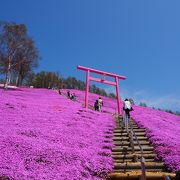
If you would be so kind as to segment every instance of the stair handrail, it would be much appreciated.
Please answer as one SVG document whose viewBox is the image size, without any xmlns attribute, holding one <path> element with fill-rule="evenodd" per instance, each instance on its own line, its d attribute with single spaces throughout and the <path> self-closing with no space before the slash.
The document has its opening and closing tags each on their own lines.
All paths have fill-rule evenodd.
<svg viewBox="0 0 180 180">
<path fill-rule="evenodd" d="M 137 137 L 132 126 L 131 122 L 129 121 L 130 128 L 132 133 L 133 133 L 133 137 L 134 136 L 137 143 L 140 149 L 141 153 L 141 157 L 143 157 L 144 152 L 142 146 L 141 146 Z"/>
<path fill-rule="evenodd" d="M 133 134 L 135 138 L 135 140 L 136 140 L 141 152 L 141 160 L 140 158 L 141 166 L 141 172 L 142 170 L 141 180 L 146 180 L 146 176 L 145 163 L 145 158 L 143 157 L 143 153 L 144 155 L 143 149 L 139 142 L 139 141 L 135 133 L 131 123 L 130 120 L 130 118 L 128 121 L 130 129 L 131 129 L 131 137 L 133 140 Z"/>
</svg>

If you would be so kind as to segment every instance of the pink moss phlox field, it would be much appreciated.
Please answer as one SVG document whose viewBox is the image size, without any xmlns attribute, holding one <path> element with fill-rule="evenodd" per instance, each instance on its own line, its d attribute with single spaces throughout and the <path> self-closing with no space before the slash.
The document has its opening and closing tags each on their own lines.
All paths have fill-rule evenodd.
<svg viewBox="0 0 180 180">
<path fill-rule="evenodd" d="M 28 89 L 22 88 L 22 89 L 3 91 L 5 90 L 0 89 L 0 143 L 0 177 L 5 176 L 18 180 L 33 179 L 67 179 L 101 179 L 103 175 L 112 170 L 112 164 L 111 153 L 112 141 L 106 142 L 105 139 L 107 132 L 111 134 L 115 124 L 111 114 L 97 112 L 83 108 L 81 97 L 84 97 L 84 92 L 79 91 L 77 102 L 72 101 L 65 96 L 61 96 L 56 92 L 52 90 L 40 89 Z"/>
<path fill-rule="evenodd" d="M 158 158 L 162 158 L 166 165 L 169 170 L 174 171 L 180 170 L 180 140 L 179 142 L 180 136 L 180 116 L 175 115 L 150 108 L 146 107 L 142 107 L 136 106 L 134 104 L 134 111 L 130 114 L 132 114 L 132 117 L 139 126 L 139 127 L 143 127 L 147 129 L 147 134 L 150 140 L 154 146 L 155 148 L 156 153 L 158 154 Z M 116 112 L 116 105 L 117 107 L 116 100 L 114 100 L 109 98 L 103 97 L 104 103 L 103 111 L 112 113 Z M 85 95 L 81 91 L 73 90 L 71 91 L 77 94 L 79 100 L 80 100 L 83 104 Z M 89 94 L 89 102 L 92 106 L 94 103 L 94 101 L 100 96 L 90 93 Z"/>
<path fill-rule="evenodd" d="M 139 125 L 139 126 L 143 127 L 147 129 L 147 134 L 149 137 L 152 143 L 155 147 L 155 149 L 160 158 L 162 158 L 164 161 L 169 170 L 174 171 L 180 170 L 180 116 L 178 116 L 168 113 L 146 107 L 141 107 L 135 106 L 132 115 L 134 119 Z"/>
<path fill-rule="evenodd" d="M 115 124 L 112 114 L 116 113 L 116 100 L 105 97 L 103 97 L 104 105 L 101 112 L 97 112 L 83 108 L 85 92 L 76 90 L 69 90 L 77 95 L 77 101 L 73 101 L 69 99 L 64 95 L 61 96 L 55 91 L 43 89 L 27 89 L 22 89 L 4 91 L 0 88 L 0 143 L 0 176 L 7 176 L 15 180 L 36 179 L 40 180 L 43 179 L 100 179 L 109 171 L 111 171 L 113 166 L 111 156 L 112 139 L 105 140 L 106 134 L 111 135 Z M 163 159 L 169 169 L 175 171 L 180 169 L 180 117 L 174 115 L 149 108 L 134 106 L 134 110 L 132 116 L 139 126 L 147 129 L 147 134 L 154 145 L 159 157 Z M 89 102 L 91 109 L 96 99 L 100 96 L 90 93 L 89 96 Z M 65 95 L 68 90 L 62 90 Z"/>
<path fill-rule="evenodd" d="M 93 106 L 95 101 L 100 97 L 102 97 L 103 101 L 104 101 L 104 105 L 102 109 L 102 112 L 108 113 L 112 114 L 117 113 L 117 101 L 113 99 L 107 97 L 103 97 L 103 96 L 91 93 L 89 93 L 89 102 L 88 100 L 89 105 Z M 71 89 L 69 90 L 70 89 L 65 89 L 61 91 L 65 94 L 68 92 L 66 91 L 70 91 L 71 93 L 75 93 L 78 98 L 77 97 L 77 101 L 83 104 L 84 104 L 85 96 L 85 92 L 83 91 Z"/>
</svg>

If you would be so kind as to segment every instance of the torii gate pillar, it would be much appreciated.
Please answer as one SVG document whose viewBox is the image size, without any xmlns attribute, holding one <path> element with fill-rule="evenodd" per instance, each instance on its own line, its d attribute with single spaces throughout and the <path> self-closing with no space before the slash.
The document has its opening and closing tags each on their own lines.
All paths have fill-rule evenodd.
<svg viewBox="0 0 180 180">
<path fill-rule="evenodd" d="M 90 72 L 91 71 L 87 70 L 86 75 L 86 86 L 85 99 L 85 107 L 88 108 L 88 101 L 89 95 L 88 97 L 89 89 L 89 82 Z"/>
<path fill-rule="evenodd" d="M 120 116 L 121 112 L 120 95 L 119 86 L 118 80 L 121 79 L 125 80 L 127 78 L 124 76 L 122 76 L 106 72 L 105 72 L 98 70 L 94 69 L 81 66 L 77 66 L 77 70 L 78 69 L 86 71 L 86 84 L 85 101 L 85 108 L 88 108 L 88 100 L 89 86 L 89 82 L 90 80 L 93 81 L 99 82 L 107 84 L 116 86 L 117 103 L 118 114 L 119 114 Z M 103 79 L 96 78 L 92 77 L 90 77 L 90 72 L 98 74 L 103 75 Z M 105 76 L 113 77 L 115 80 L 114 82 L 112 81 L 105 80 Z"/>
</svg>

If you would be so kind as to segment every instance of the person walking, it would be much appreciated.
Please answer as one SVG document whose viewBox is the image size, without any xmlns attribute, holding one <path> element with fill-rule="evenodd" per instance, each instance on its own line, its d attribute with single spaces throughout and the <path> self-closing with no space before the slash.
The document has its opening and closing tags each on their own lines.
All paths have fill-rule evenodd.
<svg viewBox="0 0 180 180">
<path fill-rule="evenodd" d="M 103 101 L 101 97 L 99 97 L 98 102 L 98 111 L 101 111 L 101 109 L 103 105 Z"/>
<path fill-rule="evenodd" d="M 98 100 L 96 100 L 94 104 L 94 110 L 97 111 L 99 110 Z"/>
<path fill-rule="evenodd" d="M 125 113 L 124 122 L 126 128 L 128 128 L 128 124 L 130 117 L 130 111 L 134 110 L 133 109 L 131 103 L 131 102 L 127 99 L 124 100 L 124 105 L 123 109 Z"/>
<path fill-rule="evenodd" d="M 71 96 L 71 95 L 70 91 L 67 91 L 67 95 L 69 99 Z"/>
<path fill-rule="evenodd" d="M 62 94 L 60 87 L 58 91 L 59 95 L 63 95 Z"/>
<path fill-rule="evenodd" d="M 132 107 L 131 102 L 127 99 L 124 100 L 124 105 L 123 109 L 125 112 L 126 117 L 130 118 L 130 111 L 132 111 Z"/>
<path fill-rule="evenodd" d="M 76 100 L 76 96 L 74 92 L 73 95 L 72 93 L 70 99 L 75 101 Z"/>
</svg>

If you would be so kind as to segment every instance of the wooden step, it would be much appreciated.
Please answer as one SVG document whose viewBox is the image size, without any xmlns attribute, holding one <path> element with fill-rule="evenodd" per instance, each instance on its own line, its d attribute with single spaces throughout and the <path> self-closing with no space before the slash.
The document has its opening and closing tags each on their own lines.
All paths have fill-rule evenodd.
<svg viewBox="0 0 180 180">
<path fill-rule="evenodd" d="M 120 141 L 125 140 L 129 140 L 129 137 L 113 137 L 113 141 Z M 138 140 L 148 140 L 148 138 L 146 137 L 141 136 L 143 137 L 137 137 Z M 136 139 L 134 138 L 133 138 L 134 140 Z"/>
<path fill-rule="evenodd" d="M 134 157 L 141 158 L 141 154 L 138 154 L 134 153 L 134 154 L 120 155 L 112 155 L 112 158 L 115 159 L 120 159 L 124 158 L 129 159 L 133 159 Z M 156 154 L 152 153 L 153 154 L 143 154 L 143 156 L 145 159 L 146 161 L 146 158 L 156 158 Z"/>
<path fill-rule="evenodd" d="M 129 145 L 125 145 L 121 146 L 116 146 L 113 148 L 129 148 L 130 147 L 131 149 L 131 146 Z M 134 147 L 140 147 L 137 145 L 135 146 Z M 146 146 L 145 144 L 144 146 Z M 112 149 L 112 148 L 111 147 L 111 149 Z M 139 149 L 140 149 L 141 148 L 139 148 Z"/>
<path fill-rule="evenodd" d="M 124 158 L 126 159 L 119 159 L 113 160 L 113 163 L 120 163 L 133 162 L 140 162 L 140 159 L 135 159 L 137 160 L 133 159 L 128 159 Z M 146 158 L 146 162 L 154 162 L 156 161 L 152 158 L 148 158 L 147 160 Z"/>
<path fill-rule="evenodd" d="M 117 129 L 113 129 L 116 130 L 127 131 L 127 129 L 123 127 L 116 126 Z M 138 127 L 133 127 L 134 132 L 135 131 L 141 129 Z M 129 131 L 132 129 L 129 127 L 128 130 Z"/>
<path fill-rule="evenodd" d="M 120 173 L 133 172 L 140 171 L 140 169 L 134 169 L 136 170 L 128 169 L 124 169 L 126 170 L 122 169 L 124 170 L 120 169 L 113 169 L 113 172 Z M 155 169 L 147 169 L 146 172 L 160 172 L 158 171 L 162 172 L 165 172 L 164 168 L 157 168 L 159 169 L 153 168 Z M 131 180 L 133 179 L 128 179 Z M 138 178 L 138 180 L 139 180 L 139 179 Z M 156 180 L 156 179 L 155 178 L 155 180 Z M 164 179 L 163 178 L 163 180 L 164 180 Z"/>
<path fill-rule="evenodd" d="M 122 138 L 124 141 L 126 137 L 129 141 L 130 136 L 124 135 L 122 136 L 113 136 L 111 137 L 112 139 L 117 138 Z M 146 137 L 144 138 L 149 139 L 145 136 L 136 136 L 137 138 L 141 138 Z M 136 140 L 135 136 L 134 138 L 133 136 L 134 142 Z"/>
<path fill-rule="evenodd" d="M 116 127 L 117 125 L 121 125 L 125 124 L 125 121 L 119 121 L 121 122 L 116 122 Z M 133 124 L 131 121 L 129 124 L 130 125 L 131 122 L 131 127 L 132 126 L 139 126 L 137 124 L 133 122 Z"/>
<path fill-rule="evenodd" d="M 118 128 L 125 129 L 125 125 L 120 124 L 115 126 L 117 127 L 115 128 Z M 132 127 L 133 129 L 136 128 L 134 129 L 139 129 L 139 126 L 135 125 L 130 126 Z M 129 126 L 128 126 L 129 129 L 131 127 Z"/>
<path fill-rule="evenodd" d="M 142 174 L 142 172 L 140 171 L 134 171 L 132 172 L 121 173 L 117 172 L 111 173 L 108 175 L 108 179 L 113 180 L 139 180 Z M 175 180 L 176 179 L 176 175 L 175 173 L 159 172 L 161 171 L 154 172 L 150 171 L 152 172 L 146 172 L 146 180 L 164 180 L 166 176 L 170 177 L 171 180 Z"/>
<path fill-rule="evenodd" d="M 119 147 L 121 148 L 118 147 L 114 147 L 116 148 L 112 148 L 112 151 L 115 152 L 119 152 L 132 151 L 132 148 L 131 147 L 125 148 Z M 153 147 L 149 146 L 142 146 L 143 151 L 152 151 L 155 149 Z M 134 149 L 135 151 L 139 151 L 140 149 L 140 147 L 139 146 L 135 146 Z"/>
<path fill-rule="evenodd" d="M 124 130 L 120 129 L 114 129 L 114 131 L 112 132 L 117 133 L 123 133 L 127 131 L 123 129 Z M 135 132 L 146 132 L 146 129 L 137 129 L 135 130 L 133 131 Z"/>
<path fill-rule="evenodd" d="M 130 135 L 126 132 L 122 133 L 113 133 L 114 136 L 126 136 Z M 146 136 L 146 133 L 144 132 L 135 132 L 136 136 Z"/>
<path fill-rule="evenodd" d="M 116 130 L 122 130 L 122 131 L 126 129 L 123 128 L 118 126 L 117 128 L 117 126 L 113 129 Z M 147 130 L 143 127 L 139 127 L 138 129 L 145 130 Z M 136 127 L 137 127 L 137 126 L 136 125 Z M 129 126 L 129 128 L 130 128 L 130 127 Z M 136 128 L 136 130 L 137 130 L 137 129 Z"/>
<path fill-rule="evenodd" d="M 115 155 L 125 155 L 125 154 L 125 152 L 112 152 L 112 156 Z M 142 154 L 154 154 L 154 151 L 146 151 Z M 141 154 L 141 151 L 137 151 L 134 153 Z M 128 154 L 126 154 L 126 155 L 131 154 L 134 154 L 130 152 L 132 151 L 128 151 Z"/>
<path fill-rule="evenodd" d="M 124 170 L 125 169 L 130 170 L 141 169 L 141 163 L 139 162 L 134 162 L 132 163 L 114 163 L 114 169 Z M 146 170 L 155 169 L 162 169 L 164 168 L 164 164 L 163 163 L 155 162 L 145 162 L 145 168 Z"/>
<path fill-rule="evenodd" d="M 125 121 L 118 121 L 120 122 L 116 121 L 116 125 L 120 125 L 125 124 Z M 134 125 L 139 126 L 137 124 L 133 122 L 134 123 L 131 122 L 132 127 Z M 129 123 L 129 125 L 130 125 L 130 124 Z"/>
<path fill-rule="evenodd" d="M 129 146 L 130 144 L 129 140 L 127 141 L 115 141 L 113 142 L 115 146 Z M 142 145 L 150 145 L 150 142 L 146 141 L 140 141 L 138 142 Z M 138 143 L 136 142 L 134 142 L 134 145 L 138 145 Z"/>
</svg>

